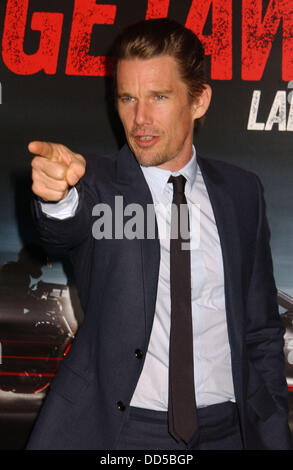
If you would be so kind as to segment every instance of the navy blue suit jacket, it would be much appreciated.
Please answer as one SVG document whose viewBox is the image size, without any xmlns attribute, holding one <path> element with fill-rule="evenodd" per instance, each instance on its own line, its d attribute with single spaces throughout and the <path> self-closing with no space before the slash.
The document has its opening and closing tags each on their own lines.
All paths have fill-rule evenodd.
<svg viewBox="0 0 293 470">
<path fill-rule="evenodd" d="M 151 239 L 95 239 L 92 234 L 93 223 L 92 208 L 96 203 L 107 203 L 114 209 L 116 195 L 123 196 L 124 204 L 138 203 L 143 207 L 153 203 L 151 194 L 139 165 L 126 144 L 118 154 L 101 157 L 87 157 L 87 170 L 79 185 L 79 205 L 75 216 L 62 221 L 50 219 L 43 215 L 36 202 L 34 208 L 38 227 L 43 240 L 67 249 L 74 266 L 76 281 L 85 318 L 69 351 L 52 383 L 29 441 L 27 449 L 115 449 L 124 423 L 128 415 L 130 402 L 143 366 L 152 327 L 155 308 L 160 257 L 160 247 L 158 237 Z M 262 186 L 257 175 L 230 164 L 197 156 L 212 205 L 222 247 L 228 332 L 231 351 L 233 382 L 245 449 L 289 449 L 292 445 L 288 422 L 287 391 L 283 350 L 283 324 L 279 316 L 269 240 L 270 236 L 266 217 Z"/>
</svg>

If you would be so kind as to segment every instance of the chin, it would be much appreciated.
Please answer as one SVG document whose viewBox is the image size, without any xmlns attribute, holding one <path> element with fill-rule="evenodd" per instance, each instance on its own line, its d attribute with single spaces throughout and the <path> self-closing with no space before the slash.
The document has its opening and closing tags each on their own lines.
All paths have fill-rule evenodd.
<svg viewBox="0 0 293 470">
<path fill-rule="evenodd" d="M 145 157 L 147 156 L 136 155 L 136 157 L 139 163 L 143 166 L 157 166 L 161 165 L 167 161 L 167 159 L 161 158 L 159 156 Z"/>
<path fill-rule="evenodd" d="M 143 151 L 140 149 L 132 148 L 133 153 L 134 153 L 136 158 L 140 165 L 145 166 L 156 166 L 161 165 L 169 160 L 168 158 L 161 154 L 156 152 L 147 151 Z"/>
</svg>

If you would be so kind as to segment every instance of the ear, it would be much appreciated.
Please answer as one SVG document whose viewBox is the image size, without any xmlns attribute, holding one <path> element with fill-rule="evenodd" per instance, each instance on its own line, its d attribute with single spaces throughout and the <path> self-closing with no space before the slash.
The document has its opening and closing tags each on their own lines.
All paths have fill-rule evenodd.
<svg viewBox="0 0 293 470">
<path fill-rule="evenodd" d="M 193 110 L 193 117 L 194 119 L 198 119 L 202 117 L 207 111 L 211 102 L 212 90 L 210 86 L 211 85 L 205 84 L 203 90 L 200 95 L 196 98 L 192 106 Z"/>
</svg>

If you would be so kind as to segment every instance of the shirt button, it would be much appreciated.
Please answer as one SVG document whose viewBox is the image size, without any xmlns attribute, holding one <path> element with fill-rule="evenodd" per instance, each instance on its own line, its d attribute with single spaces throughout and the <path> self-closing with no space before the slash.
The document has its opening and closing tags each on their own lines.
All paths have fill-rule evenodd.
<svg viewBox="0 0 293 470">
<path fill-rule="evenodd" d="M 143 357 L 143 353 L 140 349 L 136 349 L 135 351 L 135 355 L 137 359 L 141 359 Z"/>
<path fill-rule="evenodd" d="M 123 402 L 122 401 L 118 401 L 117 404 L 117 406 L 120 411 L 124 411 L 126 408 Z"/>
</svg>

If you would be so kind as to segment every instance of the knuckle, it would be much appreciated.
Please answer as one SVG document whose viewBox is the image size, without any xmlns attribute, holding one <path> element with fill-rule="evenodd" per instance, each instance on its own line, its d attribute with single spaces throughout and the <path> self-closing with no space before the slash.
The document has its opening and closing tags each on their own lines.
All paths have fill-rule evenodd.
<svg viewBox="0 0 293 470">
<path fill-rule="evenodd" d="M 40 157 L 37 157 L 37 156 L 33 158 L 31 162 L 32 169 L 33 168 L 39 168 L 40 164 Z"/>
<path fill-rule="evenodd" d="M 32 185 L 32 190 L 36 195 L 40 196 L 41 194 L 42 188 L 40 184 L 34 181 Z"/>
<path fill-rule="evenodd" d="M 60 180 L 65 178 L 65 168 L 62 166 L 58 164 L 55 167 L 55 177 Z"/>
<path fill-rule="evenodd" d="M 38 178 L 38 173 L 34 167 L 32 170 L 32 178 L 35 182 Z"/>
<path fill-rule="evenodd" d="M 69 154 L 71 153 L 69 149 L 64 145 L 60 143 L 56 143 L 56 148 L 58 152 L 60 155 L 65 154 Z"/>
<path fill-rule="evenodd" d="M 40 173 L 37 169 L 32 169 L 32 179 L 35 183 L 39 183 L 42 182 L 42 177 Z"/>
</svg>

